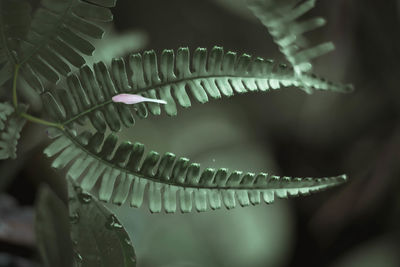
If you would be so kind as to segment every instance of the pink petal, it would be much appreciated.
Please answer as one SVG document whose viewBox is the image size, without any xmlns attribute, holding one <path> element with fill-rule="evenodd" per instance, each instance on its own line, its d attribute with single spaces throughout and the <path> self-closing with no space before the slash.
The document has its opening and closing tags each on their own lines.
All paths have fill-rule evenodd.
<svg viewBox="0 0 400 267">
<path fill-rule="evenodd" d="M 128 104 L 135 104 L 143 102 L 152 102 L 162 104 L 167 104 L 167 102 L 163 100 L 147 98 L 140 95 L 134 94 L 120 94 L 112 97 L 113 102 L 118 102 Z"/>
</svg>

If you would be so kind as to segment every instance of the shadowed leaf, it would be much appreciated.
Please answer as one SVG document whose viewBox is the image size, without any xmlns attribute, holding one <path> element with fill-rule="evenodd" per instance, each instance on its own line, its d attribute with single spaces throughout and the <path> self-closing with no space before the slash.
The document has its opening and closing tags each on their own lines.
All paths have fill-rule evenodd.
<svg viewBox="0 0 400 267">
<path fill-rule="evenodd" d="M 72 246 L 69 233 L 70 229 L 69 224 L 68 211 L 67 207 L 57 195 L 47 186 L 42 186 L 38 193 L 38 198 L 36 202 L 36 213 L 35 226 L 37 243 L 38 249 L 44 264 L 47 267 L 71 267 L 73 262 L 72 253 Z"/>
<path fill-rule="evenodd" d="M 73 184 L 70 180 L 68 183 L 71 230 L 71 237 L 74 248 L 75 260 L 79 266 L 88 267 L 109 266 L 128 267 L 132 267 L 136 266 L 136 257 L 132 243 L 124 227 L 119 221 L 114 214 L 110 211 L 100 202 L 93 196 L 88 193 L 83 192 L 81 188 Z"/>
</svg>

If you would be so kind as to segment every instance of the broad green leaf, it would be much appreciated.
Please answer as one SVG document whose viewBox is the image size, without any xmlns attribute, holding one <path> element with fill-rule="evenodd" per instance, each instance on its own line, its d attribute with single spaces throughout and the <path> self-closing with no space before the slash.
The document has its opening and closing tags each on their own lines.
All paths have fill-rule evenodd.
<svg viewBox="0 0 400 267">
<path fill-rule="evenodd" d="M 38 249 L 45 267 L 71 267 L 73 262 L 72 251 L 72 244 L 70 238 L 70 231 L 68 209 L 65 203 L 47 186 L 42 186 L 39 190 L 35 208 L 36 214 L 35 223 L 36 237 Z"/>
<path fill-rule="evenodd" d="M 71 181 L 68 182 L 69 200 L 69 210 L 71 226 L 71 236 L 74 248 L 75 260 L 78 266 L 87 267 L 107 267 L 111 266 L 126 267 L 132 267 L 136 266 L 136 257 L 132 243 L 124 227 L 119 221 L 114 214 L 93 196 L 85 192 Z"/>
</svg>

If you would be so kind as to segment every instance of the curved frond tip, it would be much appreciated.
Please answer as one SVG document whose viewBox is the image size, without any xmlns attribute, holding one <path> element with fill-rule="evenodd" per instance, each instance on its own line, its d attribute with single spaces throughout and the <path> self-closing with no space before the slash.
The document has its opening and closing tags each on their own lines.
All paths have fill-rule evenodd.
<svg viewBox="0 0 400 267">
<path fill-rule="evenodd" d="M 316 0 L 297 1 L 293 0 L 248 0 L 248 7 L 261 22 L 266 27 L 281 51 L 293 67 L 296 75 L 301 76 L 312 69 L 311 60 L 334 50 L 334 46 L 332 42 L 326 42 L 312 47 L 303 34 L 323 26 L 326 22 L 324 18 L 320 17 L 308 19 L 303 21 L 298 21 L 298 19 L 314 7 Z"/>
<path fill-rule="evenodd" d="M 72 179 L 85 191 L 92 191 L 100 200 L 120 205 L 128 201 L 132 207 L 140 207 L 144 200 L 148 198 L 150 212 L 160 212 L 164 209 L 168 213 L 176 212 L 178 205 L 182 212 L 190 212 L 194 208 L 198 211 L 205 211 L 209 207 L 213 209 L 219 209 L 223 205 L 229 209 L 239 206 L 257 205 L 262 202 L 271 203 L 277 198 L 305 195 L 338 185 L 346 181 L 346 175 L 323 178 L 302 178 L 280 177 L 263 173 L 256 174 L 237 171 L 230 172 L 223 168 L 217 170 L 209 168 L 203 169 L 196 163 L 192 163 L 186 158 L 177 158 L 172 152 L 161 155 L 154 151 L 145 152 L 144 144 L 124 142 L 117 146 L 117 137 L 113 134 L 106 137 L 100 133 L 93 134 L 86 132 L 79 134 L 52 129 L 52 137 L 56 139 L 45 150 L 45 154 L 49 157 L 55 157 L 52 164 L 53 168 L 67 168 L 67 176 Z"/>
<path fill-rule="evenodd" d="M 176 53 L 172 50 L 163 50 L 159 62 L 155 51 L 148 51 L 141 54 L 131 54 L 127 63 L 123 58 L 113 60 L 110 70 L 102 61 L 94 65 L 93 70 L 87 66 L 82 67 L 77 75 L 73 74 L 69 75 L 67 79 L 68 90 L 62 89 L 47 92 L 43 94 L 43 101 L 55 120 L 65 126 L 82 122 L 88 118 L 97 130 L 104 133 L 108 125 L 111 130 L 116 132 L 120 130 L 122 125 L 130 128 L 134 123 L 133 111 L 124 105 L 113 102 L 112 97 L 121 94 L 137 94 L 147 98 L 164 100 L 168 103 L 164 105 L 157 103 L 140 103 L 135 106 L 136 114 L 140 117 L 146 117 L 149 112 L 158 116 L 163 108 L 168 115 L 177 115 L 177 106 L 190 107 L 193 100 L 203 103 L 207 102 L 211 99 L 217 99 L 223 96 L 229 97 L 238 94 L 249 92 L 263 92 L 281 87 L 296 86 L 305 86 L 319 90 L 326 90 L 340 92 L 348 92 L 353 88 L 349 85 L 336 84 L 311 74 L 303 75 L 301 82 L 291 68 L 273 61 L 252 57 L 246 54 L 238 56 L 235 52 L 226 52 L 220 47 L 214 47 L 209 53 L 203 48 L 197 48 L 191 57 L 188 48 L 179 48 Z"/>
</svg>

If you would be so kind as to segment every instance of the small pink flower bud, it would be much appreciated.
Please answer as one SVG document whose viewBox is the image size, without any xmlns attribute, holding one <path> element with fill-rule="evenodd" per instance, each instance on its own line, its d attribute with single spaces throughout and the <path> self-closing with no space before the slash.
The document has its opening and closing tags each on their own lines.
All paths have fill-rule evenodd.
<svg viewBox="0 0 400 267">
<path fill-rule="evenodd" d="M 119 94 L 112 97 L 113 102 L 118 102 L 128 104 L 135 104 L 143 102 L 152 102 L 162 104 L 166 104 L 168 103 L 164 100 L 147 98 L 140 95 L 134 94 Z"/>
</svg>

